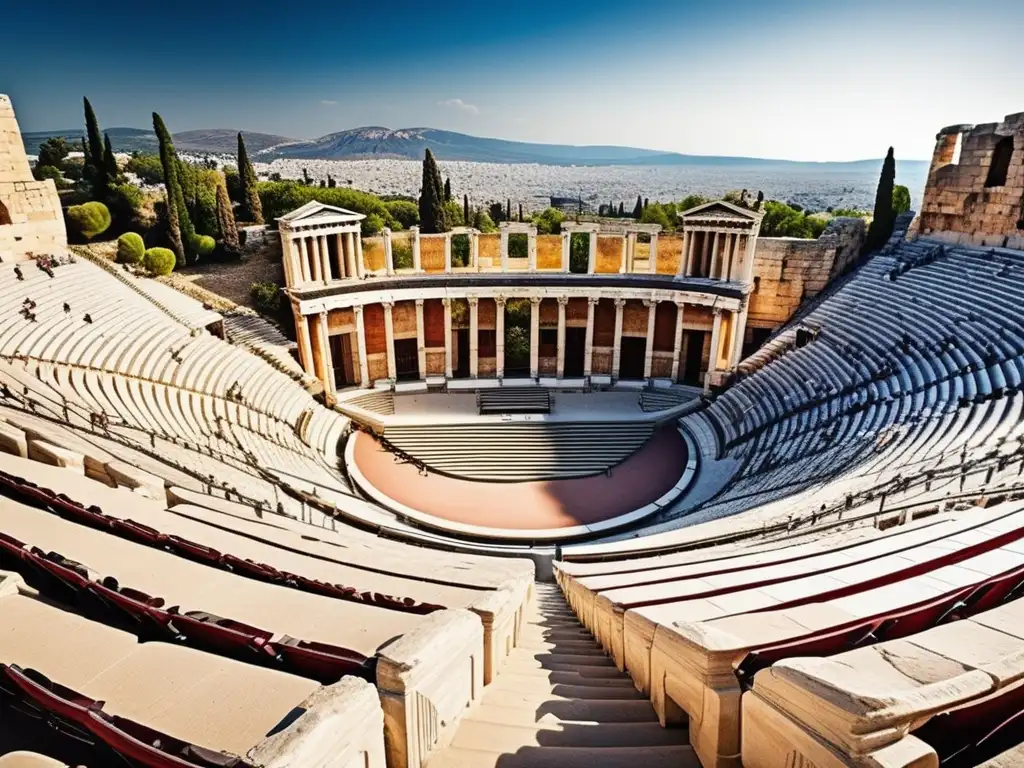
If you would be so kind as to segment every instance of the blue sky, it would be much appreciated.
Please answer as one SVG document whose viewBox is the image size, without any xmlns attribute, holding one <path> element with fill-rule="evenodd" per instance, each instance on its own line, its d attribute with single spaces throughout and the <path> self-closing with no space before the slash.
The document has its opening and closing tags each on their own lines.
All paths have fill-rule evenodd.
<svg viewBox="0 0 1024 768">
<path fill-rule="evenodd" d="M 1024 6 L 1019 0 L 991 0 L 980 13 L 967 3 L 944 0 L 799 0 L 708 2 L 649 0 L 642 4 L 601 0 L 518 0 L 508 3 L 391 0 L 386 3 L 311 2 L 286 4 L 256 0 L 238 5 L 221 0 L 154 2 L 48 0 L 44 5 L 16 0 L 4 11 L 6 31 L 0 53 L 0 90 L 13 96 L 23 130 L 65 129 L 81 124 L 81 97 L 88 94 L 104 126 L 148 127 L 152 110 L 159 111 L 173 131 L 200 128 L 239 128 L 306 138 L 361 125 L 426 126 L 516 140 L 584 144 L 620 144 L 691 153 L 739 155 L 809 160 L 849 160 L 881 156 L 891 143 L 901 158 L 929 158 L 937 129 L 947 124 L 991 122 L 1024 108 L 1024 58 L 1019 55 Z"/>
</svg>

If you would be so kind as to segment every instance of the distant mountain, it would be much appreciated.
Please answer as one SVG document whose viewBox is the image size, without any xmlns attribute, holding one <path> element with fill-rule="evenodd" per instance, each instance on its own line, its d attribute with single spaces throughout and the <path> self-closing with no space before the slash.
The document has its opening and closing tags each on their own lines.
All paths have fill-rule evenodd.
<svg viewBox="0 0 1024 768">
<path fill-rule="evenodd" d="M 439 160 L 502 163 L 531 163 L 560 166 L 578 165 L 583 166 L 673 166 L 742 168 L 764 171 L 777 169 L 800 173 L 825 174 L 878 169 L 881 159 L 850 162 L 820 163 L 741 157 L 692 155 L 620 146 L 583 146 L 530 143 L 478 137 L 428 128 L 389 129 L 382 127 L 363 127 L 329 134 L 313 140 L 300 141 L 281 136 L 251 132 L 244 133 L 250 155 L 265 162 L 278 158 L 305 160 L 420 159 L 429 147 Z M 237 129 L 204 129 L 180 132 L 173 135 L 177 149 L 194 153 L 235 154 Z M 157 152 L 155 135 L 148 129 L 113 128 L 107 130 L 116 151 Z M 62 136 L 75 140 L 81 138 L 82 130 L 34 132 L 22 134 L 28 154 L 36 154 L 40 143 L 51 136 Z M 927 169 L 925 161 L 900 161 L 901 171 Z"/>
<path fill-rule="evenodd" d="M 175 133 L 172 137 L 176 147 L 179 151 L 218 154 L 234 154 L 236 150 L 238 129 L 203 129 Z M 116 127 L 105 130 L 116 152 L 156 152 L 159 145 L 152 130 Z M 83 134 L 83 128 L 63 131 L 27 132 L 22 134 L 26 152 L 35 156 L 41 143 L 51 137 L 60 136 L 70 140 L 79 140 Z M 253 132 L 244 132 L 247 149 L 252 153 L 274 146 L 296 141 L 287 137 Z"/>
<path fill-rule="evenodd" d="M 364 127 L 329 134 L 314 140 L 287 143 L 270 147 L 259 153 L 259 159 L 267 161 L 277 158 L 338 160 L 384 158 L 421 159 L 425 149 L 430 149 L 439 160 L 505 163 L 534 163 L 546 165 L 647 165 L 740 166 L 765 169 L 783 167 L 792 170 L 802 167 L 819 172 L 823 170 L 850 170 L 862 165 L 873 168 L 879 166 L 881 159 L 876 159 L 844 163 L 819 163 L 739 157 L 691 155 L 621 146 L 583 146 L 530 143 L 477 137 L 429 128 L 390 129 L 382 127 Z"/>
</svg>

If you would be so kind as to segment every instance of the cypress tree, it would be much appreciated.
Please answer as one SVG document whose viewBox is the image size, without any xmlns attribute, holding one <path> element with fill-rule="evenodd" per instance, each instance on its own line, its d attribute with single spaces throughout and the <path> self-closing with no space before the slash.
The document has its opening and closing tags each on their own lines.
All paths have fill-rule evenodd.
<svg viewBox="0 0 1024 768">
<path fill-rule="evenodd" d="M 217 217 L 218 225 L 224 249 L 236 253 L 239 249 L 239 239 L 233 209 L 227 192 L 226 181 L 223 175 L 219 173 L 216 188 Z"/>
<path fill-rule="evenodd" d="M 107 173 L 103 163 L 104 157 L 104 145 L 97 118 L 88 98 L 83 98 L 87 141 L 88 147 L 87 155 L 91 164 L 90 177 L 98 196 L 105 194 L 108 184 Z"/>
<path fill-rule="evenodd" d="M 638 220 L 642 217 L 643 211 L 643 201 L 642 196 L 638 195 L 636 203 L 634 208 L 633 215 L 634 219 Z"/>
<path fill-rule="evenodd" d="M 883 247 L 893 232 L 895 220 L 892 203 L 895 178 L 895 166 L 894 151 L 891 146 L 883 163 L 879 183 L 877 189 L 872 222 L 869 229 L 865 244 L 865 252 L 870 252 Z"/>
<path fill-rule="evenodd" d="M 445 202 L 452 200 L 452 190 L 450 177 L 446 177 L 444 184 L 444 198 Z"/>
<path fill-rule="evenodd" d="M 104 148 L 103 163 L 108 180 L 112 183 L 116 182 L 120 172 L 117 163 L 108 134 L 104 134 Z"/>
<path fill-rule="evenodd" d="M 471 226 L 470 210 L 468 194 L 464 194 L 463 205 L 463 218 L 465 226 Z"/>
<path fill-rule="evenodd" d="M 84 163 L 83 168 L 86 169 L 90 166 L 91 160 L 87 138 L 83 134 L 81 141 L 82 142 L 83 158 Z"/>
<path fill-rule="evenodd" d="M 239 175 L 239 181 L 241 204 L 240 214 L 243 220 L 257 224 L 264 224 L 261 202 L 258 193 L 256 175 L 248 156 L 242 133 L 239 131 L 237 138 L 238 145 L 237 156 Z"/>
<path fill-rule="evenodd" d="M 419 202 L 421 231 L 427 234 L 446 232 L 450 228 L 446 209 L 444 203 L 444 186 L 438 166 L 431 151 L 426 149 L 422 169 L 421 192 Z"/>
<path fill-rule="evenodd" d="M 649 199 L 645 197 L 643 200 L 643 208 L 645 211 L 649 204 Z"/>
<path fill-rule="evenodd" d="M 624 203 L 620 201 L 618 208 L 618 214 L 617 214 L 619 218 L 624 218 L 625 214 L 624 209 Z"/>
<path fill-rule="evenodd" d="M 186 262 L 186 253 L 191 251 L 195 237 L 195 232 L 188 214 L 179 180 L 179 164 L 170 134 L 159 114 L 153 112 L 154 131 L 158 137 L 160 155 L 164 173 L 166 193 L 166 204 L 169 227 L 169 236 L 172 248 L 176 255 L 178 266 L 184 266 Z"/>
<path fill-rule="evenodd" d="M 520 202 L 518 206 L 518 219 L 519 223 L 524 221 L 523 210 L 523 204 Z"/>
<path fill-rule="evenodd" d="M 505 217 L 505 221 L 510 222 L 512 221 L 511 202 L 510 198 L 507 198 L 506 207 Z"/>
</svg>

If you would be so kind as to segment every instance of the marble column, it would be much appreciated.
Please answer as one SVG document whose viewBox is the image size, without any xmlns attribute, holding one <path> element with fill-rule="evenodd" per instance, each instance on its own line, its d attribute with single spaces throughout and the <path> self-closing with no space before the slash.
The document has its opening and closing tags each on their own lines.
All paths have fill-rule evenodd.
<svg viewBox="0 0 1024 768">
<path fill-rule="evenodd" d="M 315 376 L 315 369 L 311 345 L 311 341 L 308 323 L 308 316 L 304 315 L 296 315 L 296 323 L 297 337 L 300 361 L 304 371 L 309 374 Z"/>
<path fill-rule="evenodd" d="M 315 235 L 310 238 L 311 243 L 312 280 L 315 282 L 322 282 L 324 278 L 322 271 L 322 259 L 320 245 L 320 238 Z"/>
<path fill-rule="evenodd" d="M 589 232 L 588 274 L 594 274 L 596 269 L 598 236 L 596 231 Z"/>
<path fill-rule="evenodd" d="M 652 369 L 653 361 L 656 313 L 658 304 L 658 301 L 645 301 L 644 303 L 648 308 L 648 315 L 647 336 L 645 348 L 644 373 L 644 378 L 649 379 L 652 374 Z"/>
<path fill-rule="evenodd" d="M 570 273 L 571 242 L 572 232 L 562 232 L 561 272 L 565 273 Z"/>
<path fill-rule="evenodd" d="M 345 261 L 346 265 L 346 279 L 356 280 L 358 276 L 356 265 L 354 243 L 351 232 L 344 232 Z"/>
<path fill-rule="evenodd" d="M 387 366 L 387 377 L 393 381 L 396 379 L 396 370 L 394 346 L 393 316 L 392 312 L 394 304 L 393 302 L 382 302 L 382 306 L 384 310 L 385 339 Z"/>
<path fill-rule="evenodd" d="M 478 347 L 479 331 L 478 308 L 479 297 L 468 297 L 470 326 L 469 333 L 469 370 L 471 378 L 477 378 L 478 374 Z"/>
<path fill-rule="evenodd" d="M 566 306 L 568 302 L 568 297 L 562 296 L 557 298 L 558 310 L 557 340 L 556 355 L 556 375 L 559 379 L 564 377 L 565 359 L 566 325 Z"/>
<path fill-rule="evenodd" d="M 383 229 L 383 240 L 385 259 L 385 268 L 387 276 L 393 276 L 395 273 L 393 254 L 393 246 L 391 238 L 391 231 L 388 227 Z"/>
<path fill-rule="evenodd" d="M 720 352 L 719 348 L 720 344 L 722 313 L 722 309 L 716 306 L 713 310 L 713 326 L 711 339 L 709 360 L 707 373 L 705 379 L 705 388 L 709 387 L 712 376 L 717 369 Z"/>
<path fill-rule="evenodd" d="M 587 323 L 585 339 L 584 376 L 589 378 L 592 374 L 592 359 L 594 330 L 595 308 L 599 301 L 599 298 L 588 297 L 588 306 Z"/>
<path fill-rule="evenodd" d="M 290 287 L 296 283 L 294 275 L 295 271 L 295 241 L 290 237 L 284 239 L 282 245 L 283 257 L 282 261 L 285 275 L 285 282 L 287 287 Z"/>
<path fill-rule="evenodd" d="M 479 271 L 479 233 L 475 231 L 469 234 L 470 254 L 470 265 L 473 271 Z"/>
<path fill-rule="evenodd" d="M 329 282 L 329 281 L 333 280 L 331 260 L 329 245 L 329 235 L 323 235 L 323 241 L 322 254 L 323 258 L 324 280 Z"/>
<path fill-rule="evenodd" d="M 657 273 L 657 257 L 658 233 L 653 233 L 650 235 L 649 256 L 649 263 L 648 272 L 652 274 Z M 681 269 L 685 256 L 685 252 L 681 250 L 680 259 L 680 267 Z"/>
<path fill-rule="evenodd" d="M 420 240 L 419 227 L 411 227 L 412 239 L 413 270 L 418 273 L 422 271 L 421 263 Z"/>
<path fill-rule="evenodd" d="M 725 277 L 728 280 L 734 280 L 739 273 L 739 247 L 740 233 L 734 233 L 731 237 L 731 245 L 729 259 L 729 265 Z"/>
<path fill-rule="evenodd" d="M 690 276 L 693 272 L 693 262 L 695 254 L 695 249 L 696 233 L 692 231 L 685 233 L 686 244 L 685 242 L 686 249 L 683 259 L 685 261 L 684 276 Z"/>
<path fill-rule="evenodd" d="M 504 345 L 505 331 L 504 327 L 505 315 L 505 298 L 501 296 L 495 297 L 496 309 L 496 329 L 495 333 L 496 337 L 495 343 L 496 349 L 496 377 L 502 380 L 504 373 Z"/>
<path fill-rule="evenodd" d="M 615 321 L 613 343 L 612 375 L 615 379 L 619 378 L 619 371 L 621 356 L 621 348 L 623 317 L 623 311 L 626 300 L 620 299 L 615 299 Z"/>
<path fill-rule="evenodd" d="M 353 238 L 355 246 L 356 274 L 359 279 L 363 279 L 365 276 L 365 266 L 363 258 L 363 253 L 361 237 L 361 233 L 357 231 L 353 233 Z"/>
<path fill-rule="evenodd" d="M 502 229 L 500 235 L 500 268 L 502 273 L 508 272 L 509 266 L 509 254 L 508 250 L 509 246 L 509 233 L 507 229 Z"/>
<path fill-rule="evenodd" d="M 528 272 L 532 273 L 537 271 L 537 248 L 536 237 L 531 234 L 527 234 L 528 242 Z"/>
<path fill-rule="evenodd" d="M 718 232 L 714 232 L 712 240 L 712 244 L 710 257 L 709 272 L 710 276 L 714 279 L 719 279 L 721 270 L 721 260 L 720 255 L 723 235 Z"/>
<path fill-rule="evenodd" d="M 699 271 L 701 275 L 706 277 L 710 275 L 709 255 L 709 251 L 711 243 L 710 232 L 706 231 L 701 231 L 701 242 L 700 265 Z"/>
<path fill-rule="evenodd" d="M 449 275 L 452 271 L 452 237 L 451 233 L 446 233 L 444 237 L 444 272 Z"/>
<path fill-rule="evenodd" d="M 299 239 L 299 250 L 300 254 L 299 263 L 299 274 L 302 283 L 309 282 L 311 278 L 310 275 L 308 249 L 306 237 L 301 235 Z"/>
<path fill-rule="evenodd" d="M 751 230 L 747 235 L 744 260 L 744 264 L 742 273 L 744 282 L 750 284 L 753 279 L 753 273 L 756 250 L 756 240 L 755 231 Z"/>
<path fill-rule="evenodd" d="M 622 239 L 622 243 L 618 273 L 623 274 L 627 273 L 629 253 L 629 239 L 628 235 L 623 235 Z"/>
<path fill-rule="evenodd" d="M 424 322 L 424 299 L 416 299 L 415 302 L 416 313 L 418 368 L 420 379 L 425 379 L 427 374 L 426 367 L 425 331 Z"/>
<path fill-rule="evenodd" d="M 744 296 L 741 302 L 739 311 L 733 314 L 732 343 L 729 359 L 729 367 L 734 368 L 739 365 L 742 359 L 743 344 L 748 313 L 748 297 Z"/>
<path fill-rule="evenodd" d="M 530 377 L 537 378 L 539 374 L 539 309 L 541 298 L 531 298 L 530 351 Z"/>
<path fill-rule="evenodd" d="M 447 379 L 451 379 L 453 375 L 452 325 L 451 302 L 450 298 L 445 297 L 441 299 L 444 309 L 444 337 L 445 359 L 445 375 Z"/>
<path fill-rule="evenodd" d="M 342 233 L 339 232 L 334 234 L 336 246 L 336 256 L 337 268 L 340 279 L 345 279 L 347 275 L 347 272 L 344 255 L 344 237 Z"/>
<path fill-rule="evenodd" d="M 334 376 L 334 369 L 332 355 L 330 348 L 328 330 L 328 313 L 325 311 L 318 314 L 317 318 L 320 353 L 322 361 L 323 379 L 324 386 L 327 393 L 333 395 L 336 391 Z"/>
<path fill-rule="evenodd" d="M 366 349 L 365 329 L 363 308 L 361 305 L 353 306 L 353 312 L 355 320 L 356 330 L 357 355 L 359 364 L 360 378 L 360 386 L 369 388 L 372 384 L 369 379 L 368 364 Z"/>
<path fill-rule="evenodd" d="M 673 353 L 671 373 L 672 382 L 679 383 L 679 378 L 680 358 L 682 350 L 684 313 L 684 303 L 676 303 L 676 321 L 673 348 Z"/>
<path fill-rule="evenodd" d="M 629 232 L 627 235 L 626 273 L 631 273 L 635 271 L 635 257 L 637 238 L 637 232 Z"/>
</svg>

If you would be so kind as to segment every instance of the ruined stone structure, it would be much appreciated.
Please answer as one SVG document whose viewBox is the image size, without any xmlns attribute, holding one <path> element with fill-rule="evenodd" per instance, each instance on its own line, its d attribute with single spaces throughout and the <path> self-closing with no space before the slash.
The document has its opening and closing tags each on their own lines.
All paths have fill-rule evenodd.
<svg viewBox="0 0 1024 768">
<path fill-rule="evenodd" d="M 1024 249 L 1024 112 L 1006 116 L 1003 122 L 977 125 L 957 125 L 944 128 L 939 132 L 926 186 L 918 228 L 922 235 L 956 243 Z"/>
<path fill-rule="evenodd" d="M 32 176 L 12 104 L 8 96 L 0 94 L 0 262 L 19 261 L 38 255 L 60 254 L 66 251 L 67 243 L 64 221 L 55 185 L 52 180 L 36 181 Z"/>
<path fill-rule="evenodd" d="M 700 206 L 682 215 L 680 232 L 662 237 L 658 226 L 646 225 L 606 228 L 596 224 L 567 224 L 560 235 L 539 235 L 530 223 L 510 223 L 493 236 L 465 227 L 438 235 L 411 230 L 412 267 L 396 268 L 391 232 L 385 230 L 382 243 L 363 243 L 359 236 L 360 214 L 313 202 L 279 219 L 289 294 L 294 314 L 301 362 L 305 370 L 322 381 L 329 396 L 342 386 L 373 386 L 377 381 L 437 383 L 466 378 L 468 387 L 498 386 L 505 378 L 523 378 L 568 386 L 605 385 L 620 379 L 663 381 L 705 387 L 720 384 L 741 359 L 761 214 L 722 201 Z M 529 301 L 529 358 L 513 365 L 505 355 L 505 326 L 510 303 L 522 308 Z M 570 262 L 571 237 L 586 236 L 589 247 L 586 271 L 573 272 Z M 466 262 L 453 260 L 453 239 L 468 237 Z M 526 238 L 525 256 L 511 257 L 509 243 L 512 237 Z"/>
<path fill-rule="evenodd" d="M 772 332 L 789 320 L 805 300 L 815 297 L 835 278 L 846 272 L 858 258 L 866 233 L 865 220 L 858 218 L 842 218 L 833 220 L 817 240 L 758 237 L 754 259 L 754 288 L 750 298 L 748 322 L 751 333 L 747 343 L 754 348 Z"/>
</svg>

